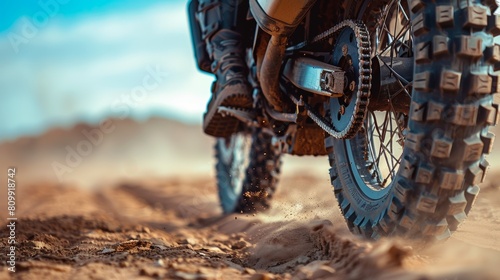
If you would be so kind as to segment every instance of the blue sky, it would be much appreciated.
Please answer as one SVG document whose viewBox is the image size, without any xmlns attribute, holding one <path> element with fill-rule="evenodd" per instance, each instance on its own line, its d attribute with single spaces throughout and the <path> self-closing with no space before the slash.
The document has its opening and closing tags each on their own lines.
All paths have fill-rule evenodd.
<svg viewBox="0 0 500 280">
<path fill-rule="evenodd" d="M 26 135 L 36 135 L 54 127 L 69 127 L 80 121 L 96 123 L 110 116 L 122 116 L 144 119 L 152 115 L 160 115 L 179 119 L 186 122 L 199 123 L 210 95 L 209 90 L 213 78 L 196 70 L 192 51 L 186 13 L 186 1 L 109 1 L 83 0 L 21 1 L 6 0 L 0 3 L 0 141 Z M 150 84 L 146 92 L 142 92 L 141 98 L 136 98 L 145 87 L 145 80 Z"/>
<path fill-rule="evenodd" d="M 96 15 L 100 13 L 106 13 L 127 10 L 144 7 L 144 1 L 130 0 L 109 0 L 105 1 L 99 0 L 68 0 L 70 1 L 44 0 L 39 1 L 33 0 L 22 0 L 18 1 L 10 0 L 5 0 L 0 3 L 1 18 L 0 21 L 0 30 L 7 30 L 22 16 L 29 16 L 34 14 L 42 9 L 46 8 L 50 11 L 52 7 L 59 7 L 63 9 L 54 9 L 59 11 L 57 17 L 66 17 L 70 18 L 76 16 L 89 14 Z M 183 2 L 181 1 L 172 1 L 149 0 L 147 5 L 165 3 L 175 4 Z"/>
</svg>

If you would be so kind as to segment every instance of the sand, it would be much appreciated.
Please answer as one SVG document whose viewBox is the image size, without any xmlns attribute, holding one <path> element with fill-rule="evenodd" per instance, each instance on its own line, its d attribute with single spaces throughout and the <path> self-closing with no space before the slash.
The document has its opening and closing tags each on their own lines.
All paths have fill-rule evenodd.
<svg viewBox="0 0 500 280">
<path fill-rule="evenodd" d="M 116 130 L 108 134 L 81 163 L 59 181 L 51 166 L 52 161 L 64 161 L 67 146 L 75 147 L 85 138 L 81 133 L 82 129 L 92 130 L 90 126 L 81 125 L 73 129 L 52 131 L 38 137 L 26 138 L 0 145 L 0 155 L 8 155 L 0 160 L 1 173 L 8 165 L 17 166 L 16 209 L 16 273 L 9 272 L 6 265 L 9 230 L 4 226 L 0 231 L 1 256 L 0 279 L 159 279 L 471 279 L 500 279 L 500 172 L 493 166 L 468 219 L 448 241 L 416 249 L 403 240 L 385 239 L 374 242 L 364 240 L 350 233 L 339 211 L 329 183 L 326 158 L 285 158 L 282 178 L 270 210 L 253 215 L 240 214 L 222 215 L 218 203 L 213 171 L 212 140 L 202 135 L 199 128 L 157 118 L 143 123 L 115 120 Z M 6 198 L 1 194 L 0 208 L 6 209 Z M 7 213 L 1 210 L 0 218 L 6 226 Z"/>
</svg>

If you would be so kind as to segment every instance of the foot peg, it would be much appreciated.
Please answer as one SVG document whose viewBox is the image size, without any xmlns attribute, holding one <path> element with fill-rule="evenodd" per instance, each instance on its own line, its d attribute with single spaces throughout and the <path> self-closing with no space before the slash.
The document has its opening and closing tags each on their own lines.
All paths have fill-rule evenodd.
<svg viewBox="0 0 500 280">
<path fill-rule="evenodd" d="M 249 126 L 255 127 L 259 126 L 257 122 L 255 120 L 255 114 L 249 111 L 249 110 L 238 108 L 233 108 L 222 106 L 221 105 L 218 109 L 218 113 L 224 116 L 224 117 L 228 116 L 233 117 L 239 120 Z"/>
</svg>

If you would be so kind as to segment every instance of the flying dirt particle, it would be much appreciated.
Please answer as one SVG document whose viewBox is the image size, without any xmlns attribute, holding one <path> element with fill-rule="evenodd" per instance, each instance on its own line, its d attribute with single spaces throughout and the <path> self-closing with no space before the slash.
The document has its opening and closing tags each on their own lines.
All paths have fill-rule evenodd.
<svg viewBox="0 0 500 280">
<path fill-rule="evenodd" d="M 321 260 L 317 260 L 311 262 L 306 265 L 300 267 L 298 270 L 297 278 L 302 279 L 307 279 L 328 278 L 326 277 L 331 276 L 336 273 L 335 269 L 327 265 L 328 261 Z"/>
<path fill-rule="evenodd" d="M 164 267 L 165 265 L 164 261 L 161 259 L 159 259 L 155 261 L 154 264 L 156 267 Z"/>
<path fill-rule="evenodd" d="M 151 267 L 145 267 L 140 269 L 140 275 L 145 276 L 157 278 L 163 278 L 163 274 L 166 272 L 163 269 Z"/>
<path fill-rule="evenodd" d="M 117 250 L 109 248 L 105 248 L 100 252 L 103 254 L 107 254 L 112 253 L 116 251 Z"/>
<path fill-rule="evenodd" d="M 247 274 L 252 275 L 256 273 L 256 270 L 255 270 L 251 268 L 245 268 L 244 273 Z"/>
<path fill-rule="evenodd" d="M 235 250 L 239 250 L 250 246 L 250 243 L 249 243 L 244 240 L 240 240 L 235 243 L 231 245 L 231 249 Z"/>
<path fill-rule="evenodd" d="M 234 219 L 237 220 L 237 216 L 235 216 Z"/>
<path fill-rule="evenodd" d="M 206 247 L 203 249 L 209 252 L 216 253 L 224 253 L 221 249 L 217 247 L 212 246 L 210 247 Z"/>
<path fill-rule="evenodd" d="M 276 278 L 271 274 L 269 273 L 256 273 L 255 275 L 254 273 L 250 279 L 251 280 L 271 280 Z"/>
<path fill-rule="evenodd" d="M 148 249 L 151 247 L 152 243 L 152 242 L 144 240 L 130 240 L 123 242 L 113 245 L 113 246 L 118 252 L 130 250 L 135 248 Z"/>
<path fill-rule="evenodd" d="M 194 250 L 194 249 L 193 245 L 189 244 L 185 244 L 178 247 L 181 249 L 183 249 Z"/>
<path fill-rule="evenodd" d="M 160 244 L 153 244 L 152 246 L 151 244 L 151 249 L 153 249 L 157 248 L 161 250 L 166 250 L 169 248 L 165 246 Z"/>
<path fill-rule="evenodd" d="M 240 272 L 243 272 L 245 269 L 241 266 L 235 263 L 228 260 L 222 260 L 222 262 L 229 266 L 229 267 L 234 269 Z"/>
<path fill-rule="evenodd" d="M 45 250 L 50 250 L 51 248 L 52 247 L 44 242 L 40 241 L 30 241 L 26 244 L 36 250 L 47 249 Z"/>
<path fill-rule="evenodd" d="M 326 265 L 323 265 L 314 272 L 311 276 L 312 279 L 325 279 L 329 277 L 331 277 L 336 273 L 335 269 Z"/>
<path fill-rule="evenodd" d="M 205 279 L 207 278 L 205 275 L 196 273 L 189 273 L 185 272 L 177 271 L 174 275 L 179 278 L 185 280 L 192 280 L 201 279 Z"/>
<path fill-rule="evenodd" d="M 193 238 L 185 238 L 180 240 L 176 243 L 181 244 L 188 244 L 193 245 L 197 243 L 197 240 Z"/>
<path fill-rule="evenodd" d="M 64 265 L 51 264 L 35 261 L 28 261 L 26 262 L 21 262 L 17 264 L 16 264 L 19 270 L 25 271 L 30 270 L 38 271 L 43 269 L 55 271 L 60 272 L 64 272 L 69 273 L 67 272 L 71 271 L 71 267 Z M 2 277 L 2 279 L 9 279 L 9 277 Z M 7 272 L 7 268 L 6 270 L 2 270 Z M 0 274 L 0 276 L 4 276 L 2 275 Z"/>
</svg>

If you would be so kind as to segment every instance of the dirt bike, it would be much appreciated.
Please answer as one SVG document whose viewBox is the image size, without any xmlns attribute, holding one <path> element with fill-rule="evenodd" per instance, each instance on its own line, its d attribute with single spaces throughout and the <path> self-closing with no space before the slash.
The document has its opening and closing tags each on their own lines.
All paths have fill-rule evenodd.
<svg viewBox="0 0 500 280">
<path fill-rule="evenodd" d="M 278 181 L 282 154 L 328 156 L 334 194 L 351 231 L 372 239 L 393 235 L 424 240 L 447 239 L 466 218 L 479 192 L 478 184 L 483 181 L 488 164 L 484 156 L 491 152 L 494 135 L 487 128 L 498 123 L 499 76 L 494 72 L 500 64 L 500 47 L 493 39 L 500 34 L 500 17 L 494 14 L 497 6 L 494 0 L 476 1 L 372 0 L 335 1 L 319 0 L 250 0 L 247 6 L 246 28 L 248 51 L 249 78 L 254 90 L 254 109 L 249 111 L 220 107 L 220 111 L 237 118 L 247 125 L 245 131 L 216 141 L 217 176 L 220 201 L 225 213 L 251 212 L 268 208 Z M 209 72 L 209 64 L 201 42 L 194 33 L 194 45 L 198 47 L 197 60 L 200 69 Z M 193 11 L 196 1 L 192 1 L 189 8 Z"/>
</svg>

